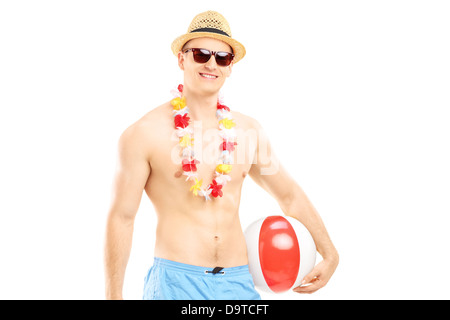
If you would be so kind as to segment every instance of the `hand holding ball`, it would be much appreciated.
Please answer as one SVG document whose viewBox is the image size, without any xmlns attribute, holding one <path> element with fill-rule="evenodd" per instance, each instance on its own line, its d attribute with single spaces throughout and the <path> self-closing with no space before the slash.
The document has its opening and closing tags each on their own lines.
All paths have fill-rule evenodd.
<svg viewBox="0 0 450 320">
<path fill-rule="evenodd" d="M 316 247 L 311 235 L 304 225 L 294 218 L 286 216 L 270 216 L 258 220 L 249 225 L 245 232 L 249 263 L 249 269 L 256 287 L 267 292 L 280 293 L 291 289 L 300 285 L 303 278 L 314 269 L 316 258 Z"/>
</svg>

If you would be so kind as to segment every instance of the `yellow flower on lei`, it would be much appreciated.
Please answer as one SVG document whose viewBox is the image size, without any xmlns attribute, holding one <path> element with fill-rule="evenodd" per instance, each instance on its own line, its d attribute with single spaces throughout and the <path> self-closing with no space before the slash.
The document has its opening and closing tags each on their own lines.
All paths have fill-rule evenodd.
<svg viewBox="0 0 450 320">
<path fill-rule="evenodd" d="M 195 180 L 195 184 L 190 188 L 190 192 L 191 190 L 196 197 L 198 195 L 198 191 L 202 190 L 201 189 L 202 183 L 203 183 L 203 179 L 199 180 L 196 177 Z"/>
<path fill-rule="evenodd" d="M 172 107 L 173 105 L 174 110 L 180 110 L 186 107 L 186 102 L 185 97 L 180 98 L 178 97 L 176 98 L 174 98 L 171 102 Z"/>
<path fill-rule="evenodd" d="M 195 139 L 191 139 L 191 138 L 190 134 L 185 134 L 179 141 L 179 145 L 184 148 L 188 147 L 193 146 L 193 140 Z"/>
<path fill-rule="evenodd" d="M 233 128 L 236 125 L 232 119 L 225 118 L 225 119 L 220 120 L 219 123 L 220 123 L 225 127 L 223 128 L 229 129 Z"/>
<path fill-rule="evenodd" d="M 219 164 L 216 168 L 216 170 L 217 172 L 222 174 L 226 174 L 230 173 L 232 169 L 232 165 L 226 164 Z"/>
</svg>

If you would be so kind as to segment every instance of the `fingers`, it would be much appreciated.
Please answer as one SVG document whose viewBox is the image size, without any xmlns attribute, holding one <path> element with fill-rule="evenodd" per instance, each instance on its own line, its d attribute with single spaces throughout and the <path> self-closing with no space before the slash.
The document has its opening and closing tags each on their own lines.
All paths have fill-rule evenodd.
<svg viewBox="0 0 450 320">
<path fill-rule="evenodd" d="M 312 272 L 305 276 L 302 282 L 301 286 L 297 287 L 293 289 L 294 292 L 301 293 L 310 294 L 315 292 L 324 286 L 325 284 L 324 282 L 320 280 L 320 273 L 316 271 L 318 270 L 313 270 Z"/>
<path fill-rule="evenodd" d="M 303 284 L 300 286 L 293 289 L 293 291 L 298 293 L 305 294 L 310 294 L 315 292 L 321 288 L 325 285 L 319 278 L 314 278 L 308 283 Z"/>
<path fill-rule="evenodd" d="M 310 294 L 315 292 L 320 289 L 324 287 L 330 279 L 335 270 L 337 265 L 333 261 L 324 260 L 314 267 L 314 268 L 309 274 L 305 276 L 302 282 L 301 286 L 297 287 L 293 289 L 294 292 Z"/>
<path fill-rule="evenodd" d="M 304 285 L 309 284 L 318 279 L 319 278 L 319 274 L 315 272 L 317 270 L 313 270 L 313 271 L 305 276 L 302 281 L 301 285 Z"/>
</svg>

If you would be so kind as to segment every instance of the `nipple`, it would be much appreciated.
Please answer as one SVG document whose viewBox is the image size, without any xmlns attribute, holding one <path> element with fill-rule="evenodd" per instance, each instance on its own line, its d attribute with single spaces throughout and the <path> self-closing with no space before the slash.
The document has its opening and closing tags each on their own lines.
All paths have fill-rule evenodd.
<svg viewBox="0 0 450 320">
<path fill-rule="evenodd" d="M 180 171 L 176 171 L 174 175 L 175 178 L 178 178 L 182 176 L 182 172 Z"/>
</svg>

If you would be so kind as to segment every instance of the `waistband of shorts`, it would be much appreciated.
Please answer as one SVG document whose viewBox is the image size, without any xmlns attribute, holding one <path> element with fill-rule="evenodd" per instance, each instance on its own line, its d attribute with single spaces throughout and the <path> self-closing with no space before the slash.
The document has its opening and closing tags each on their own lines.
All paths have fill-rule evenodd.
<svg viewBox="0 0 450 320">
<path fill-rule="evenodd" d="M 181 272 L 198 275 L 209 276 L 234 276 L 249 275 L 249 269 L 248 265 L 237 266 L 235 267 L 223 268 L 220 273 L 215 274 L 211 273 L 214 268 L 191 265 L 169 260 L 156 257 L 154 257 L 154 267 L 160 267 L 171 270 Z"/>
</svg>

